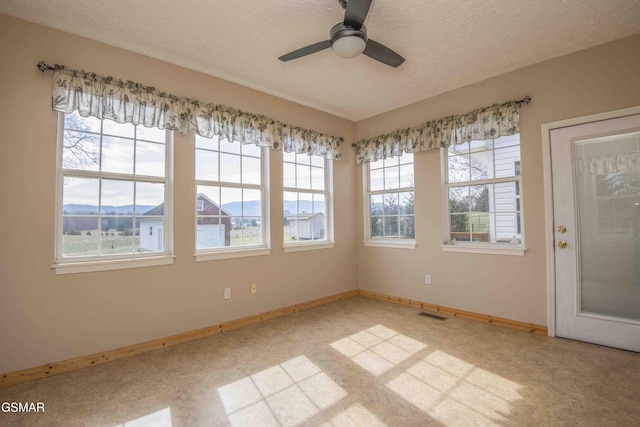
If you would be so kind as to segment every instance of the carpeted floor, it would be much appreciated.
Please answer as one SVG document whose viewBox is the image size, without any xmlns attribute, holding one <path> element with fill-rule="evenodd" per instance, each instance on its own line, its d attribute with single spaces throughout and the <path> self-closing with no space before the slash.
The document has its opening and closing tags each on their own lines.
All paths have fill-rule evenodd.
<svg viewBox="0 0 640 427">
<path fill-rule="evenodd" d="M 362 297 L 354 297 L 233 331 L 138 356 L 11 387 L 0 389 L 0 402 L 44 402 L 46 412 L 21 414 L 0 412 L 0 425 L 31 426 L 224 426 L 228 425 L 265 426 L 435 426 L 504 425 L 527 426 L 640 426 L 640 354 L 571 341 L 534 335 L 457 318 L 442 321 L 417 315 L 420 310 Z"/>
</svg>

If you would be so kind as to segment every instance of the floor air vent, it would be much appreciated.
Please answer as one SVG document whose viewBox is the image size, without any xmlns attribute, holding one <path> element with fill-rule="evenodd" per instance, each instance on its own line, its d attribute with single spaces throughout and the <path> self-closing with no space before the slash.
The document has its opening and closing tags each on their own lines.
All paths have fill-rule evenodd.
<svg viewBox="0 0 640 427">
<path fill-rule="evenodd" d="M 442 321 L 447 320 L 447 317 L 431 313 L 425 312 L 421 312 L 417 314 L 421 316 L 422 316 L 436 319 Z"/>
</svg>

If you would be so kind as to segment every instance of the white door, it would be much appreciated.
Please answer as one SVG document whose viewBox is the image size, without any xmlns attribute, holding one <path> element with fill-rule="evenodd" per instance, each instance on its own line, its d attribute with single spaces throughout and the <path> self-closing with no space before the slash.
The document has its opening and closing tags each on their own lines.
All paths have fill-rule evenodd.
<svg viewBox="0 0 640 427">
<path fill-rule="evenodd" d="M 640 352 L 640 114 L 631 115 L 554 129 L 550 130 L 555 252 L 555 266 L 556 336 Z"/>
</svg>

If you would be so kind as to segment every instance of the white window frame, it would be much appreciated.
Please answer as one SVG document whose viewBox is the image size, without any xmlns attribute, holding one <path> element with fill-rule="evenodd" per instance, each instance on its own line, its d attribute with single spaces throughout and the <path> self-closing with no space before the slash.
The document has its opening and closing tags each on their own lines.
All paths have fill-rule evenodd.
<svg viewBox="0 0 640 427">
<path fill-rule="evenodd" d="M 319 240 L 315 240 L 283 242 L 283 247 L 285 252 L 294 252 L 321 249 L 334 248 L 334 234 L 333 219 L 334 215 L 333 208 L 333 161 L 323 158 L 324 164 L 324 190 L 317 190 L 294 187 L 285 187 L 283 183 L 283 197 L 285 192 L 291 192 L 309 194 L 319 194 L 324 196 L 325 200 L 326 222 L 325 239 Z M 283 177 L 284 175 L 284 155 L 282 164 L 283 168 Z M 299 157 L 305 154 L 298 154 Z M 298 165 L 297 161 L 295 164 Z"/>
<path fill-rule="evenodd" d="M 195 184 L 196 194 L 198 186 L 204 186 L 260 190 L 262 203 L 261 210 L 262 219 L 261 230 L 261 236 L 262 244 L 258 245 L 236 246 L 200 249 L 197 246 L 197 231 L 198 223 L 197 219 L 198 213 L 196 202 L 194 231 L 195 243 L 195 258 L 196 262 L 246 257 L 268 255 L 271 253 L 270 240 L 270 212 L 269 161 L 270 153 L 266 147 L 258 147 L 261 152 L 261 184 L 252 184 L 234 183 L 219 181 L 195 179 Z M 198 149 L 194 140 L 194 160 Z M 220 156 L 218 156 L 218 170 L 220 170 Z M 232 144 L 242 144 L 237 141 Z"/>
<path fill-rule="evenodd" d="M 166 130 L 165 147 L 165 177 L 146 177 L 141 175 L 70 169 L 63 168 L 63 154 L 65 113 L 58 113 L 57 145 L 56 162 L 56 199 L 54 251 L 54 263 L 50 266 L 59 274 L 70 274 L 114 270 L 172 264 L 174 258 L 173 245 L 173 133 Z M 63 257 L 63 190 L 65 177 L 72 177 L 102 179 L 123 179 L 127 181 L 164 183 L 164 204 L 163 251 L 148 253 L 144 252 L 125 254 Z M 102 130 L 99 135 L 101 140 L 103 136 Z"/>
<path fill-rule="evenodd" d="M 524 256 L 526 251 L 525 240 L 524 217 L 524 200 L 522 182 L 522 174 L 500 178 L 493 178 L 450 183 L 448 182 L 449 176 L 448 168 L 449 162 L 449 157 L 448 148 L 440 148 L 441 162 L 442 204 L 443 209 L 442 213 L 443 223 L 443 239 L 442 250 L 445 252 L 455 252 L 485 254 L 501 255 Z M 504 183 L 507 182 L 514 182 L 520 193 L 515 196 L 519 201 L 520 205 L 520 227 L 521 231 L 518 244 L 511 243 L 491 242 L 455 242 L 450 240 L 450 227 L 449 188 L 454 187 Z M 518 134 L 518 146 L 521 150 L 520 134 Z M 495 152 L 495 147 L 486 151 Z M 518 166 L 514 162 L 514 169 Z M 522 163 L 520 163 L 520 172 Z"/>
<path fill-rule="evenodd" d="M 367 247 L 379 247 L 415 250 L 417 243 L 416 238 L 410 239 L 406 239 L 383 237 L 371 237 L 371 217 L 370 196 L 376 194 L 384 194 L 408 192 L 410 191 L 414 193 L 414 201 L 416 196 L 415 187 L 415 153 L 414 155 L 413 168 L 414 186 L 387 190 L 370 191 L 370 163 L 364 163 L 362 167 L 363 177 L 363 207 L 364 239 L 363 244 Z M 416 214 L 414 205 L 414 237 L 416 234 Z"/>
</svg>

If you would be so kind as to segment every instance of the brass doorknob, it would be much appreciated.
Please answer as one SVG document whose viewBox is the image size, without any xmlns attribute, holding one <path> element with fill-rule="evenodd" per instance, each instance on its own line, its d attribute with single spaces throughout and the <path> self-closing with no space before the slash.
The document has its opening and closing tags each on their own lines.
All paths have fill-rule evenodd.
<svg viewBox="0 0 640 427">
<path fill-rule="evenodd" d="M 560 240 L 557 245 L 558 247 L 562 249 L 566 248 L 567 244 L 567 242 L 563 240 Z"/>
<path fill-rule="evenodd" d="M 566 233 L 567 230 L 566 227 L 561 225 L 557 227 L 557 231 L 562 234 L 562 233 Z"/>
</svg>

